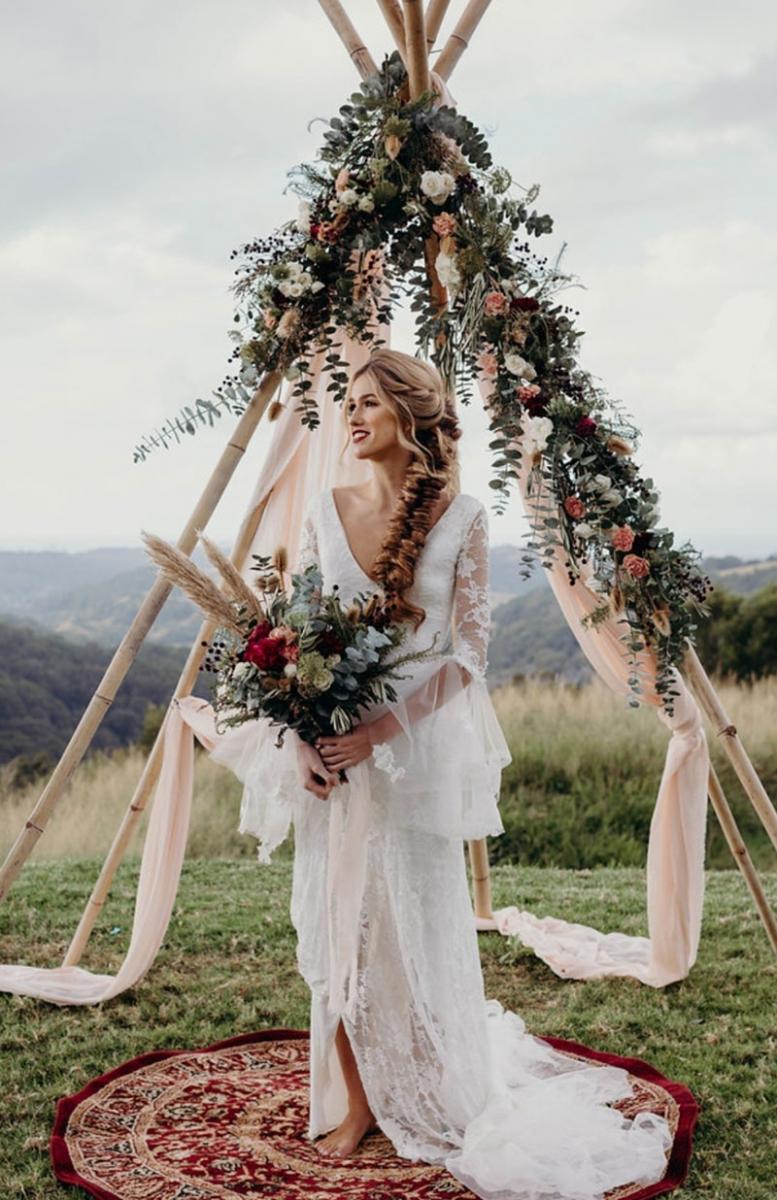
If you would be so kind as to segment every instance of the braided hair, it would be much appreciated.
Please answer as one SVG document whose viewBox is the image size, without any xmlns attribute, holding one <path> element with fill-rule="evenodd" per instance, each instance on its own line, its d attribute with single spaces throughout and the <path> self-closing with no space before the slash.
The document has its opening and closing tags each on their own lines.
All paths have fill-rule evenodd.
<svg viewBox="0 0 777 1200">
<path fill-rule="evenodd" d="M 425 610 L 404 597 L 413 583 L 417 559 L 425 543 L 440 496 L 445 492 L 452 497 L 460 489 L 458 457 L 456 443 L 462 434 L 452 398 L 447 392 L 441 376 L 434 366 L 403 352 L 381 347 L 373 350 L 367 362 L 351 375 L 343 411 L 347 422 L 348 403 L 354 382 L 368 372 L 379 396 L 393 407 L 397 420 L 397 441 L 413 454 L 383 540 L 369 573 L 381 586 L 384 594 L 383 609 L 393 621 L 411 621 L 416 630 L 425 617 Z"/>
</svg>

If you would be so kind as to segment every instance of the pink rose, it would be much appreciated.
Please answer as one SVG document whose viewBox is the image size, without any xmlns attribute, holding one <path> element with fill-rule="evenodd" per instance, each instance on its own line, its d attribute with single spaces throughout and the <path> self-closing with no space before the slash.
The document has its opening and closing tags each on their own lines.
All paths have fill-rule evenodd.
<svg viewBox="0 0 777 1200">
<path fill-rule="evenodd" d="M 440 237 L 452 236 L 457 226 L 456 217 L 449 213 L 443 212 L 434 217 L 432 224 L 434 232 Z"/>
<path fill-rule="evenodd" d="M 627 554 L 623 561 L 623 566 L 633 578 L 643 578 L 649 574 L 650 570 L 650 564 L 648 560 L 637 555 L 633 554 Z"/>
<path fill-rule="evenodd" d="M 507 299 L 503 293 L 495 290 L 488 293 L 485 298 L 484 304 L 484 308 L 487 315 L 499 315 L 504 312 L 507 306 Z"/>
<path fill-rule="evenodd" d="M 496 356 L 492 353 L 485 351 L 480 354 L 477 361 L 483 375 L 488 379 L 492 379 L 496 377 L 498 370 L 498 362 Z"/>
<path fill-rule="evenodd" d="M 630 551 L 634 542 L 634 531 L 627 525 L 615 529 L 612 534 L 612 543 L 615 549 L 623 551 Z"/>
<path fill-rule="evenodd" d="M 565 498 L 563 506 L 567 514 L 575 520 L 579 520 L 585 515 L 586 509 L 585 505 L 579 497 L 572 495 Z"/>
</svg>

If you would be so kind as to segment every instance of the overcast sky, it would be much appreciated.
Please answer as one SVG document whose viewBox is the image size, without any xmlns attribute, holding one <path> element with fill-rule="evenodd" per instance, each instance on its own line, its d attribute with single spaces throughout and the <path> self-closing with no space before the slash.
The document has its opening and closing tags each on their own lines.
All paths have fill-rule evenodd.
<svg viewBox="0 0 777 1200">
<path fill-rule="evenodd" d="M 1 546 L 34 549 L 138 544 L 140 528 L 176 537 L 228 436 L 224 424 L 137 466 L 131 452 L 139 436 L 218 384 L 228 368 L 233 248 L 294 215 L 297 198 L 283 191 L 288 167 L 315 156 L 323 127 L 310 119 L 334 115 L 358 76 L 315 0 L 66 1 L 5 3 L 0 54 L 5 187 L 0 198 L 0 379 L 3 401 Z M 580 312 L 583 363 L 634 418 L 643 434 L 637 460 L 661 491 L 661 520 L 706 553 L 777 553 L 777 8 L 770 0 L 650 0 L 552 0 L 541 6 L 494 0 L 450 84 L 460 108 L 488 133 L 495 157 L 522 185 L 541 184 L 537 208 L 554 216 L 555 233 L 538 243 L 550 257 L 566 242 L 563 264 L 585 285 L 563 294 Z M 269 441 L 261 428 L 210 526 L 218 539 L 232 540 Z M 463 488 L 490 503 L 486 420 L 474 406 L 464 412 Z M 346 5 L 377 59 L 390 46 L 375 0 L 352 0 Z M 509 515 L 491 518 L 492 542 L 520 541 L 526 526 L 517 500 Z"/>
</svg>

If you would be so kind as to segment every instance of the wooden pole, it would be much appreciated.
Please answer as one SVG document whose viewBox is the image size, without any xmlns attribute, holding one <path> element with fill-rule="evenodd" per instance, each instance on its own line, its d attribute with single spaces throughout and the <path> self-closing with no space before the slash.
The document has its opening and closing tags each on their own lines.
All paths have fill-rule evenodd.
<svg viewBox="0 0 777 1200">
<path fill-rule="evenodd" d="M 0 900 L 3 899 L 43 831 L 50 816 L 63 794 L 137 654 L 139 649 L 171 591 L 171 585 L 159 578 L 149 591 L 118 648 L 53 773 L 0 870 Z M 279 372 L 272 372 L 264 378 L 231 436 L 177 543 L 183 553 L 190 554 L 196 543 L 196 530 L 205 528 L 228 484 L 281 378 Z"/>
<path fill-rule="evenodd" d="M 751 803 L 777 850 L 777 813 L 739 737 L 736 727 L 729 718 L 693 646 L 690 643 L 682 664 L 682 671 L 699 704 L 723 739 L 722 744 Z"/>
<path fill-rule="evenodd" d="M 464 51 L 467 47 L 475 30 L 490 4 L 490 0 L 469 0 L 468 5 L 447 41 L 436 62 L 435 71 L 444 80 L 448 80 Z"/>
<path fill-rule="evenodd" d="M 405 35 L 407 50 L 407 65 L 411 100 L 415 99 L 431 88 L 428 58 L 423 0 L 403 0 Z"/>
<path fill-rule="evenodd" d="M 320 5 L 343 43 L 349 55 L 357 67 L 363 79 L 367 78 L 371 75 L 376 73 L 378 69 L 369 51 L 360 37 L 339 0 L 319 0 Z"/>
<path fill-rule="evenodd" d="M 407 56 L 404 21 L 402 11 L 399 0 L 378 0 L 378 4 L 383 14 L 398 50 L 407 67 Z"/>
<path fill-rule="evenodd" d="M 179 679 L 163 722 L 148 758 L 138 784 L 83 913 L 62 963 L 63 966 L 73 966 L 79 962 L 87 941 L 105 900 L 116 872 L 143 812 L 158 780 L 163 759 L 164 731 L 171 707 L 178 697 L 190 695 L 195 685 L 205 650 L 202 643 L 210 640 L 216 628 L 216 622 L 206 619 L 202 624 Z M 231 557 L 239 571 L 243 568 L 270 493 L 263 502 L 247 515 L 239 531 Z"/>
<path fill-rule="evenodd" d="M 468 845 L 474 896 L 474 913 L 477 918 L 493 919 L 489 859 L 486 839 L 470 840 Z"/>
<path fill-rule="evenodd" d="M 443 21 L 451 0 L 430 0 L 426 13 L 426 33 L 427 47 L 431 50 L 437 39 Z"/>
<path fill-rule="evenodd" d="M 765 894 L 762 884 L 741 835 L 714 768 L 710 764 L 708 791 L 710 800 L 732 854 L 745 880 L 775 955 L 777 955 L 777 920 Z"/>
</svg>

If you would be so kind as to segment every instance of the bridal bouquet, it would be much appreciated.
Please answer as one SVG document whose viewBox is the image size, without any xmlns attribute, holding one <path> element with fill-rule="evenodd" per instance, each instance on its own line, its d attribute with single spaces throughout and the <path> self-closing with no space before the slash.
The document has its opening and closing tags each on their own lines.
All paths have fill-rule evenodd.
<svg viewBox="0 0 777 1200">
<path fill-rule="evenodd" d="M 263 716 L 280 729 L 275 744 L 281 746 L 287 729 L 294 729 L 305 742 L 314 743 L 318 736 L 347 733 L 361 720 L 365 707 L 398 698 L 391 679 L 406 678 L 397 670 L 406 663 L 435 657 L 436 633 L 430 647 L 402 655 L 395 654 L 408 634 L 408 624 L 391 622 L 377 594 L 360 593 L 344 608 L 336 589 L 324 594 L 320 570 L 314 563 L 291 577 L 291 592 L 284 588 L 285 553 L 281 547 L 273 557 L 254 555 L 257 580 L 253 589 L 211 541 L 199 533 L 203 549 L 222 577 L 223 589 L 172 545 L 144 531 L 145 548 L 165 578 L 180 588 L 219 627 L 208 647 L 203 666 L 217 674 L 213 704 L 218 732 Z"/>
</svg>

